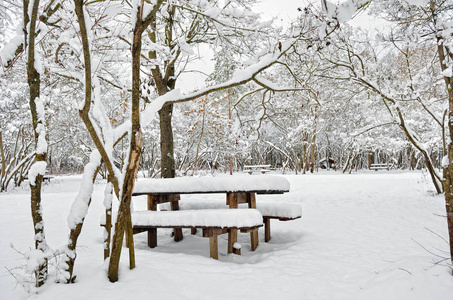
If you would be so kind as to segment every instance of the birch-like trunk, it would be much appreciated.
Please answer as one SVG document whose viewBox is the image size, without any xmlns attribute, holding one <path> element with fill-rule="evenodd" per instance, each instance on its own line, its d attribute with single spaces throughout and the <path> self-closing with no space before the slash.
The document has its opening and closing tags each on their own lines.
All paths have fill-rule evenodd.
<svg viewBox="0 0 453 300">
<path fill-rule="evenodd" d="M 35 139 L 35 147 L 39 148 L 39 138 L 43 131 L 39 128 L 44 126 L 44 121 L 40 116 L 36 101 L 38 101 L 40 96 L 40 74 L 35 67 L 35 49 L 36 27 L 38 16 L 39 0 L 23 0 L 24 27 L 24 39 L 26 44 L 27 56 L 27 78 L 30 98 L 29 103 L 31 113 Z M 35 249 L 46 252 L 48 247 L 46 242 L 42 212 L 41 199 L 41 189 L 43 174 L 39 173 L 34 179 L 29 176 L 31 193 L 31 212 L 33 221 L 35 236 Z M 39 266 L 35 272 L 36 280 L 36 287 L 40 287 L 45 283 L 47 276 L 47 260 L 44 258 L 44 262 Z M 46 162 L 46 150 L 36 154 L 34 165 L 41 162 Z M 31 4 L 31 10 L 28 9 Z"/>
</svg>

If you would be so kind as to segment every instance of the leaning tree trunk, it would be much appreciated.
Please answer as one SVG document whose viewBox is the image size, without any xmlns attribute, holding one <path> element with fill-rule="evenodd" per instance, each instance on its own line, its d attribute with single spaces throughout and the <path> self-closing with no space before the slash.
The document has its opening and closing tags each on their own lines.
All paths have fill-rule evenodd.
<svg viewBox="0 0 453 300">
<path fill-rule="evenodd" d="M 133 33 L 132 56 L 132 120 L 132 128 L 130 144 L 130 149 L 126 171 L 123 182 L 122 192 L 119 197 L 120 201 L 114 236 L 113 234 L 111 255 L 109 264 L 108 277 L 111 282 L 118 282 L 118 271 L 123 239 L 125 231 L 128 237 L 129 248 L 130 270 L 135 267 L 133 236 L 131 220 L 131 206 L 132 194 L 136 176 L 138 169 L 143 146 L 143 140 L 140 123 L 140 69 L 141 47 L 142 43 L 141 38 L 143 32 L 152 20 L 147 18 L 143 21 L 142 17 L 143 11 L 143 0 L 137 12 L 137 18 Z M 156 4 L 150 15 L 155 17 L 156 12 L 161 3 Z"/>
</svg>

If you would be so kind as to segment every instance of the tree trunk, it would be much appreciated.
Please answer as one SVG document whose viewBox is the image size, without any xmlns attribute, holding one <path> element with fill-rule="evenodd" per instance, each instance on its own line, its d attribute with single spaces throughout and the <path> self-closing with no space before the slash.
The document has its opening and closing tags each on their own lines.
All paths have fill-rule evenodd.
<svg viewBox="0 0 453 300">
<path fill-rule="evenodd" d="M 315 162 L 315 147 L 316 135 L 314 132 L 310 147 L 310 172 L 312 173 L 314 172 Z"/>
<path fill-rule="evenodd" d="M 453 263 L 453 162 L 453 144 L 451 141 L 448 147 L 448 155 L 449 163 L 448 167 L 444 168 L 443 172 L 444 178 L 443 184 L 445 195 L 447 223 L 449 235 L 450 257 L 450 262 Z M 450 123 L 449 121 L 449 126 L 452 127 Z M 450 128 L 451 131 L 453 128 Z"/>
<path fill-rule="evenodd" d="M 68 256 L 65 262 L 67 265 L 66 270 L 69 274 L 69 276 L 67 280 L 68 283 L 74 283 L 76 278 L 77 277 L 73 275 L 74 273 L 74 269 L 75 261 L 77 256 L 76 249 L 77 242 L 83 227 L 85 217 L 81 219 L 83 220 L 74 227 L 76 228 L 71 228 L 70 230 L 69 237 L 69 241 L 67 247 L 72 253 L 73 254 Z M 94 173 L 92 180 L 93 184 L 94 183 L 98 173 L 100 169 L 100 165 Z M 90 198 L 87 204 L 88 208 L 90 206 L 91 202 L 92 199 Z"/>
<path fill-rule="evenodd" d="M 173 104 L 168 104 L 163 107 L 159 112 L 160 120 L 160 129 L 161 139 L 160 143 L 161 147 L 161 178 L 174 178 L 175 176 L 174 146 L 173 139 L 173 134 L 171 120 L 173 108 Z"/>
<path fill-rule="evenodd" d="M 449 101 L 448 118 L 449 116 L 448 125 L 450 137 L 450 142 L 448 145 L 448 167 L 444 166 L 443 175 L 443 187 L 445 195 L 447 223 L 449 235 L 450 255 L 450 261 L 453 265 L 453 85 L 453 80 L 452 76 L 444 76 L 444 80 L 448 96 Z M 446 71 L 448 67 L 447 64 L 447 57 L 449 61 L 453 58 L 453 54 L 451 50 L 445 43 L 443 37 L 439 34 L 436 35 L 437 41 L 437 49 L 442 72 Z M 433 13 L 434 21 L 436 21 L 434 16 L 434 1 L 431 0 L 431 6 Z"/>
<path fill-rule="evenodd" d="M 38 16 L 39 0 L 34 1 L 30 12 L 29 7 L 30 1 L 24 0 L 24 29 L 25 39 L 28 51 L 27 64 L 27 78 L 30 97 L 29 101 L 35 138 L 35 145 L 37 149 L 39 145 L 38 140 L 41 132 L 40 126 L 44 126 L 44 120 L 38 116 L 36 100 L 40 98 L 40 75 L 35 66 L 35 49 L 36 25 Z M 47 245 L 44 232 L 44 226 L 42 214 L 41 199 L 42 174 L 37 174 L 34 184 L 30 182 L 31 196 L 31 212 L 34 226 L 35 238 L 35 249 L 45 252 L 47 249 Z M 36 287 L 40 287 L 44 284 L 47 277 L 47 260 L 36 269 Z M 34 164 L 46 161 L 46 149 L 41 153 L 37 153 Z M 26 31 L 28 27 L 29 32 Z"/>
<path fill-rule="evenodd" d="M 2 136 L 2 132 L 0 129 L 0 157 L 2 161 L 1 167 L 0 178 L 1 179 L 0 182 L 0 189 L 2 184 L 3 181 L 2 181 L 5 176 L 6 168 L 6 163 L 4 151 L 3 140 Z"/>
<path fill-rule="evenodd" d="M 118 271 L 122 245 L 125 230 L 128 238 L 130 269 L 135 268 L 135 264 L 133 235 L 130 210 L 131 206 L 132 194 L 136 176 L 139 166 L 143 145 L 143 140 L 140 123 L 140 69 L 141 47 L 142 43 L 141 38 L 143 32 L 147 26 L 142 22 L 143 7 L 141 6 L 137 11 L 137 20 L 134 30 L 132 50 L 132 118 L 132 128 L 130 144 L 130 151 L 126 171 L 124 178 L 118 213 L 113 240 L 108 272 L 108 277 L 111 282 L 116 282 L 118 279 Z M 153 10 L 155 15 L 156 10 L 160 5 L 156 5 Z"/>
</svg>

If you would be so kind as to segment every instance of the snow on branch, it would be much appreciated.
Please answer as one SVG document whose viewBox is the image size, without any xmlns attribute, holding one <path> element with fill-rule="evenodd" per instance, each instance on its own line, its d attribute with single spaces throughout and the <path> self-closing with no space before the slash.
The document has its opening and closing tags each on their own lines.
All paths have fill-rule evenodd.
<svg viewBox="0 0 453 300">
<path fill-rule="evenodd" d="M 253 81 L 262 87 L 268 90 L 275 92 L 279 92 L 298 91 L 306 91 L 311 89 L 303 88 L 284 87 L 280 87 L 273 82 L 264 78 L 259 76 L 254 76 Z"/>
<path fill-rule="evenodd" d="M 70 229 L 74 229 L 85 217 L 87 213 L 88 209 L 89 202 L 92 194 L 94 185 L 93 180 L 94 175 L 97 169 L 101 163 L 101 157 L 98 150 L 94 150 L 90 156 L 90 161 L 85 167 L 84 172 L 82 178 L 81 187 L 78 194 L 71 207 L 70 213 L 67 220 Z"/>
<path fill-rule="evenodd" d="M 0 62 L 2 66 L 0 70 L 0 75 L 1 75 L 13 64 L 15 60 L 17 60 L 20 54 L 23 53 L 24 36 L 23 37 L 23 34 L 16 36 L 10 40 L 10 42 L 3 47 L 0 52 Z"/>
<path fill-rule="evenodd" d="M 348 0 L 343 2 L 338 5 L 336 5 L 326 0 L 322 0 L 322 3 L 324 14 L 325 12 L 329 20 L 335 20 L 339 23 L 343 23 L 348 21 L 356 15 L 358 11 L 367 6 L 371 1 L 369 0 Z"/>
<path fill-rule="evenodd" d="M 29 183 L 33 186 L 36 185 L 36 177 L 39 175 L 45 175 L 45 170 L 46 172 L 47 165 L 46 161 L 36 161 L 31 167 L 28 174 Z"/>
</svg>

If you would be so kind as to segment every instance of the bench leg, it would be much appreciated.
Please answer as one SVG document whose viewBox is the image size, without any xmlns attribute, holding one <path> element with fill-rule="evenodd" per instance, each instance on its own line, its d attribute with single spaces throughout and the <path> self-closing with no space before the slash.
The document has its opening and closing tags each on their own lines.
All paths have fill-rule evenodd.
<svg viewBox="0 0 453 300">
<path fill-rule="evenodd" d="M 268 242 L 271 238 L 270 223 L 270 219 L 268 218 L 264 218 L 263 221 L 264 221 L 265 237 L 265 242 Z"/>
<path fill-rule="evenodd" d="M 237 229 L 230 229 L 228 232 L 228 253 L 235 253 L 233 245 L 237 242 Z"/>
<path fill-rule="evenodd" d="M 191 230 L 191 234 L 194 235 L 197 233 L 197 228 L 192 228 Z"/>
<path fill-rule="evenodd" d="M 254 251 L 255 251 L 259 243 L 258 234 L 258 230 L 254 230 L 250 233 L 251 245 L 251 250 Z M 248 195 L 248 207 L 251 208 L 256 209 L 256 198 L 255 193 L 251 193 L 249 194 Z"/>
<path fill-rule="evenodd" d="M 210 257 L 214 259 L 218 260 L 218 240 L 217 235 L 213 234 L 215 235 L 213 235 L 209 237 L 210 249 Z"/>
<path fill-rule="evenodd" d="M 148 229 L 148 246 L 151 248 L 153 248 L 157 246 L 157 228 L 150 228 L 152 229 Z"/>
<path fill-rule="evenodd" d="M 256 230 L 258 229 L 254 230 L 250 233 L 251 243 L 251 251 L 255 251 L 258 245 L 258 230 Z"/>
</svg>

